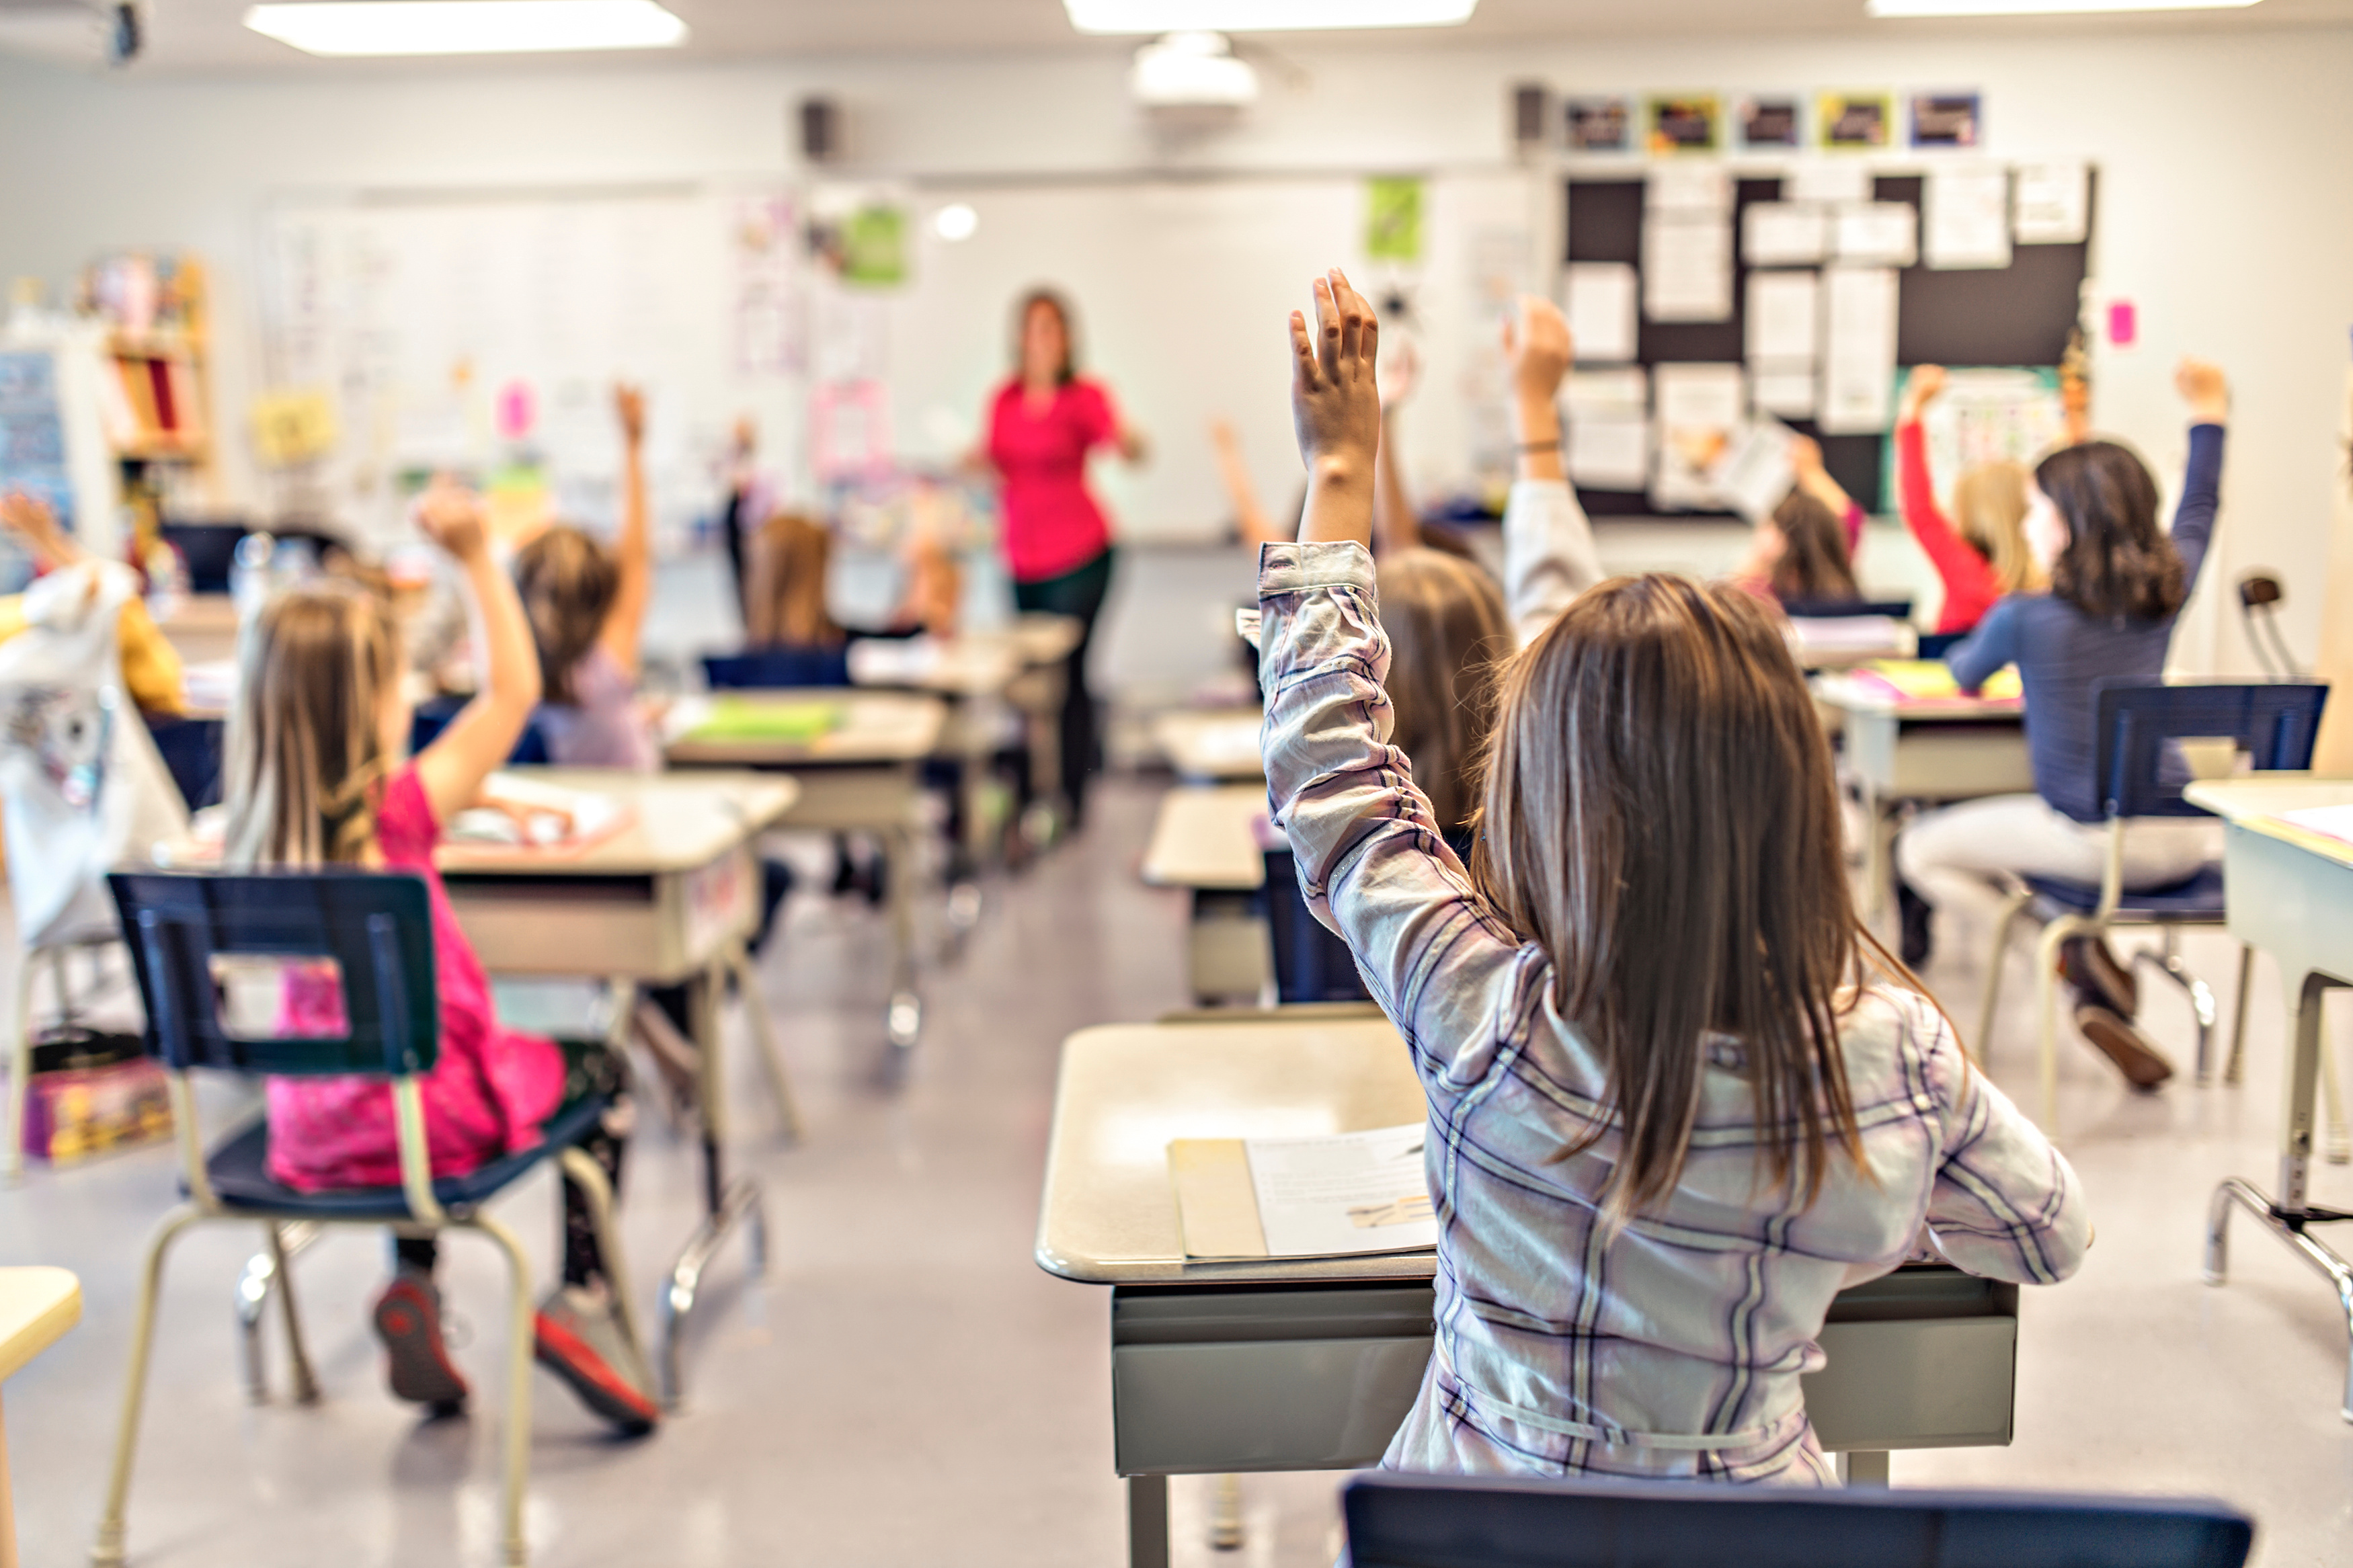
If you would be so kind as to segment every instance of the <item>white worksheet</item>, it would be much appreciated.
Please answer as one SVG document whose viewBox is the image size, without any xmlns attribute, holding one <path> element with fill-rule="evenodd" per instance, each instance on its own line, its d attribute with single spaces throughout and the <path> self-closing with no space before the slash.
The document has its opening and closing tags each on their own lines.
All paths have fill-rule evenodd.
<svg viewBox="0 0 2353 1568">
<path fill-rule="evenodd" d="M 1663 211 L 1725 214 L 1733 204 L 1733 186 L 1728 172 L 1721 163 L 1702 161 L 1655 163 L 1651 169 L 1646 182 L 1645 206 L 1652 214 Z"/>
<path fill-rule="evenodd" d="M 1827 210 L 1815 205 L 1789 203 L 1752 203 L 1742 211 L 1742 256 L 1750 266 L 1808 265 L 1823 260 L 1828 235 Z"/>
<path fill-rule="evenodd" d="M 1249 1139 L 1244 1143 L 1268 1257 L 1312 1257 L 1404 1250 L 1434 1247 L 1438 1229 L 1424 1172 L 1425 1125 L 1419 1122 L 1398 1127 L 1323 1137 Z"/>
<path fill-rule="evenodd" d="M 1917 211 L 1907 203 L 1870 203 L 1836 209 L 1833 219 L 1832 254 L 1838 260 L 1852 264 L 1908 267 L 1917 260 Z"/>
<path fill-rule="evenodd" d="M 2081 161 L 2045 161 L 2017 164 L 2014 200 L 2014 238 L 2019 244 L 2081 243 L 2087 237 L 2089 211 L 2089 169 Z"/>
<path fill-rule="evenodd" d="M 1750 365 L 1751 405 L 1758 411 L 1789 418 L 1812 418 L 1818 406 L 1816 367 L 1810 363 L 1796 366 Z"/>
<path fill-rule="evenodd" d="M 1567 475 L 1573 485 L 1594 489 L 1640 491 L 1648 484 L 1650 468 L 1650 421 L 1641 412 L 1599 411 L 1571 416 L 1568 423 L 1566 463 Z"/>
<path fill-rule="evenodd" d="M 1624 363 L 1636 359 L 1638 338 L 1638 279 L 1634 267 L 1624 263 L 1575 263 L 1567 267 L 1567 314 L 1577 363 Z"/>
<path fill-rule="evenodd" d="M 1753 522 L 1771 512 L 1790 491 L 1795 479 L 1789 453 L 1795 433 L 1771 417 L 1758 417 L 1736 434 L 1723 457 L 1710 470 L 1709 478 L 1722 503 Z"/>
<path fill-rule="evenodd" d="M 1636 365 L 1601 369 L 1574 369 L 1567 379 L 1563 396 L 1572 419 L 1590 413 L 1647 415 L 1651 393 L 1648 374 L 1642 366 Z"/>
<path fill-rule="evenodd" d="M 1818 305 L 1820 292 L 1818 274 L 1810 270 L 1752 271 L 1747 275 L 1745 319 L 1745 354 L 1752 365 L 1771 361 L 1784 369 L 1792 364 L 1810 364 L 1817 354 Z"/>
<path fill-rule="evenodd" d="M 2011 258 L 2009 171 L 2000 164 L 1968 163 L 1935 167 L 1926 174 L 1924 201 L 1922 247 L 1927 267 L 1943 269 L 2008 268 Z"/>
<path fill-rule="evenodd" d="M 1653 474 L 1650 491 L 1653 503 L 1666 510 L 1712 509 L 1720 504 L 1709 473 L 1746 419 L 1745 378 L 1740 365 L 1725 363 L 1671 363 L 1655 366 L 1656 421 Z"/>
<path fill-rule="evenodd" d="M 1888 429 L 1894 388 L 1898 294 L 1897 272 L 1888 268 L 1831 267 L 1822 272 L 1823 369 L 1818 422 L 1824 434 L 1874 434 Z"/>
<path fill-rule="evenodd" d="M 1643 311 L 1650 321 L 1666 322 L 1726 321 L 1733 315 L 1733 264 L 1731 222 L 1725 214 L 1652 212 L 1646 215 L 1643 228 Z"/>
<path fill-rule="evenodd" d="M 1793 166 L 1783 178 L 1783 198 L 1791 202 L 1846 205 L 1870 202 L 1873 191 L 1873 173 L 1871 165 L 1855 161 L 1807 160 Z"/>
</svg>

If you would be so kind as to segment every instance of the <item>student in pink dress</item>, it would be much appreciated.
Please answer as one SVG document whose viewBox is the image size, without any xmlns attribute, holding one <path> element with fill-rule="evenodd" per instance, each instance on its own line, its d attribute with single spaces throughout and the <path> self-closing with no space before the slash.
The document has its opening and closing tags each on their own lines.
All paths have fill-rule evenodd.
<svg viewBox="0 0 2353 1568">
<path fill-rule="evenodd" d="M 421 527 L 458 562 L 480 607 L 487 669 L 481 691 L 418 756 L 404 756 L 410 722 L 397 631 L 387 605 L 358 584 L 331 579 L 292 589 L 269 603 L 248 629 L 240 653 L 239 702 L 227 736 L 226 866 L 237 869 L 353 866 L 415 872 L 428 885 L 443 1029 L 438 1060 L 421 1086 L 431 1167 L 435 1177 L 459 1176 L 540 1142 L 542 1123 L 581 1093 L 613 1095 L 616 1109 L 581 1142 L 617 1183 L 627 1120 L 622 1063 L 596 1047 L 576 1051 L 500 1026 L 486 974 L 452 912 L 432 858 L 442 822 L 475 801 L 487 776 L 506 759 L 541 696 L 540 675 L 527 624 L 512 585 L 491 558 L 479 503 L 469 492 L 438 483 L 417 510 Z M 649 1430 L 659 1417 L 646 1367 L 622 1326 L 583 1194 L 565 1184 L 564 1280 L 539 1309 L 536 1353 L 598 1414 L 630 1434 Z M 301 1192 L 396 1184 L 400 1178 L 391 1091 L 381 1077 L 271 1079 L 267 1088 L 271 1175 Z M 396 1274 L 374 1310 L 395 1396 L 446 1410 L 463 1405 L 468 1387 L 442 1343 L 434 1243 L 404 1237 L 396 1242 Z M 286 1011 L 315 1018 L 340 1016 L 342 997 L 320 995 L 315 975 L 289 989 Z"/>
<path fill-rule="evenodd" d="M 1082 820 L 1086 780 L 1096 765 L 1095 700 L 1085 680 L 1088 651 L 1112 574 L 1113 552 L 1108 519 L 1086 484 L 1086 464 L 1095 450 L 1111 449 L 1132 464 L 1145 460 L 1145 437 L 1124 422 L 1103 384 L 1078 374 L 1072 317 L 1066 300 L 1041 288 L 1028 294 L 1018 308 L 1015 373 L 992 395 L 978 458 L 999 476 L 1001 541 L 1020 610 L 1070 616 L 1082 622 L 1082 638 L 1071 656 L 1060 732 L 1061 788 L 1075 826 Z M 1034 790 L 1057 781 L 1031 780 Z"/>
</svg>

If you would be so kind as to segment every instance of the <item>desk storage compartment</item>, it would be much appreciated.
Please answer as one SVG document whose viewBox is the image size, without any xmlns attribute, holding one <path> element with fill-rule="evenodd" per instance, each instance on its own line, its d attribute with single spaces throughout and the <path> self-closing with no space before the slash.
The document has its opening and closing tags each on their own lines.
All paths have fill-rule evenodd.
<svg viewBox="0 0 2353 1568">
<path fill-rule="evenodd" d="M 1850 768 L 1887 797 L 1940 800 L 2031 791 L 2033 781 L 2023 728 L 2015 721 L 1918 720 L 1905 722 L 1888 713 L 1848 714 L 1844 730 L 1844 750 Z"/>
<path fill-rule="evenodd" d="M 656 984 L 676 981 L 707 962 L 725 936 L 749 931 L 755 919 L 759 870 L 748 849 L 738 847 L 702 868 L 643 875 L 522 875 L 444 871 L 452 908 L 486 969 L 494 973 L 595 976 L 624 975 Z"/>
</svg>

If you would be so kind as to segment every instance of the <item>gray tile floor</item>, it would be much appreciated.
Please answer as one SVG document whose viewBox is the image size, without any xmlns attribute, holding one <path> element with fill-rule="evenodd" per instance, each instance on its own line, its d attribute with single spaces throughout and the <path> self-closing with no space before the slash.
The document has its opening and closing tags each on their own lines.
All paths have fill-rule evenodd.
<svg viewBox="0 0 2353 1568">
<path fill-rule="evenodd" d="M 543 1374 L 534 1386 L 533 1540 L 543 1564 L 1116 1564 L 1123 1557 L 1123 1492 L 1111 1472 L 1104 1297 L 1040 1274 L 1029 1258 L 1057 1043 L 1072 1028 L 1181 1005 L 1183 900 L 1140 886 L 1134 872 L 1159 784 L 1111 784 L 1086 837 L 992 890 L 987 915 L 961 957 L 932 969 L 927 1037 L 902 1079 L 881 1071 L 881 922 L 861 907 L 802 899 L 763 972 L 803 1095 L 808 1137 L 786 1147 L 750 1062 L 734 1061 L 741 1163 L 767 1184 L 775 1258 L 766 1279 L 747 1285 L 729 1256 L 690 1351 L 690 1409 L 646 1442 L 611 1442 Z M 2133 1097 L 2072 1042 L 2064 1079 L 2069 1147 L 2094 1195 L 2100 1242 L 2077 1281 L 2029 1298 L 2022 1336 L 2018 1441 L 2009 1449 L 1898 1455 L 1894 1481 L 2214 1492 L 2257 1514 L 2265 1568 L 2353 1561 L 2353 1432 L 2336 1413 L 2348 1347 L 2328 1291 L 2270 1238 L 2242 1229 L 2228 1289 L 2200 1283 L 2199 1246 L 2206 1194 L 2227 1173 L 2271 1180 L 2282 1014 L 2270 965 L 2260 964 L 2246 1085 Z M 494 1560 L 502 1275 L 483 1244 L 451 1243 L 446 1282 L 470 1338 L 459 1358 L 480 1391 L 470 1418 L 423 1423 L 384 1394 L 364 1312 L 384 1268 L 379 1239 L 349 1232 L 319 1245 L 295 1265 L 326 1397 L 317 1408 L 246 1403 L 231 1330 L 230 1289 L 253 1238 L 224 1228 L 185 1240 L 173 1258 L 131 1523 L 134 1561 L 161 1565 L 489 1563 Z M 0 1191 L 0 1259 L 67 1264 L 86 1282 L 85 1323 L 5 1391 L 25 1561 L 44 1565 L 82 1561 L 101 1487 L 141 1243 L 173 1195 L 169 1157 L 149 1151 Z M 1175 1498 L 1181 1563 L 1267 1565 L 1329 1563 L 1334 1477 L 1289 1475 L 1246 1481 L 1247 1545 L 1236 1554 L 1205 1547 L 1208 1482 L 1181 1484 Z M 679 1137 L 650 1117 L 631 1151 L 626 1221 L 638 1278 L 649 1283 L 695 1218 L 693 1164 Z M 2014 1089 L 2031 1086 L 2031 989 L 2019 958 L 1993 1071 Z M 1929 979 L 1973 1007 L 1982 938 L 1955 927 Z M 507 1204 L 509 1218 L 553 1261 L 554 1188 L 542 1179 Z M 2153 990 L 2153 1026 L 2188 1055 L 2188 1009 Z M 2217 935 L 2190 940 L 2191 961 L 2227 988 L 2232 949 Z M 2319 1179 L 2322 1198 L 2353 1205 L 2353 1173 L 2332 1166 Z"/>
</svg>

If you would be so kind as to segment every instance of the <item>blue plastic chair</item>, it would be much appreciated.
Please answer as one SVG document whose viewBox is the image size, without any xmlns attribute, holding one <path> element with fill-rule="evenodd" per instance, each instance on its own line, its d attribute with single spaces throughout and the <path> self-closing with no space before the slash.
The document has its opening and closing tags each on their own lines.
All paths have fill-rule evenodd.
<svg viewBox="0 0 2353 1568">
<path fill-rule="evenodd" d="M 1265 848 L 1263 891 L 1279 1003 L 1285 1005 L 1370 1001 L 1370 997 L 1345 942 L 1313 917 L 1299 889 L 1294 857 L 1287 847 Z"/>
<path fill-rule="evenodd" d="M 2227 1504 L 2207 1500 L 1931 1490 L 1816 1489 L 1690 1482 L 1574 1481 L 1376 1473 L 1352 1479 L 1343 1497 L 1352 1568 L 2242 1568 L 2252 1547 L 2253 1521 Z"/>
<path fill-rule="evenodd" d="M 729 656 L 706 656 L 702 659 L 707 684 L 711 689 L 781 689 L 847 686 L 850 684 L 846 641 L 841 647 L 771 646 Z"/>
<path fill-rule="evenodd" d="M 456 697 L 439 697 L 417 706 L 412 712 L 408 749 L 413 756 L 430 745 L 463 709 L 470 699 Z M 536 714 L 528 720 L 506 762 L 511 765 L 546 765 L 553 761 Z"/>
<path fill-rule="evenodd" d="M 2165 942 L 2159 953 L 2135 953 L 2134 963 L 2147 960 L 2188 994 L 2199 1024 L 2197 1081 L 2208 1082 L 2216 1009 L 2211 987 L 2190 972 L 2178 952 L 2178 931 L 2182 926 L 2228 923 L 2221 868 L 2212 864 L 2174 886 L 2127 894 L 2121 889 L 2125 825 L 2132 818 L 2210 816 L 2183 798 L 2182 790 L 2198 776 L 2185 742 L 2228 742 L 2232 769 L 2243 755 L 2258 772 L 2307 768 L 2327 687 L 2311 683 L 2103 683 L 2095 686 L 2095 773 L 2110 833 L 2105 873 L 2098 885 L 2040 877 L 2010 877 L 1994 932 L 1976 1042 L 1981 1058 L 1988 1054 L 2000 989 L 2001 964 L 2014 921 L 2026 914 L 2044 923 L 2037 952 L 2043 1128 L 2055 1136 L 2057 1126 L 2057 961 L 2061 944 L 2076 936 L 2102 937 L 2114 925 L 2132 924 L 2161 927 Z M 2224 1080 L 2239 1079 L 2253 953 L 2242 945 L 2232 1042 Z"/>
<path fill-rule="evenodd" d="M 542 1142 L 459 1177 L 432 1178 L 420 1082 L 438 1059 L 440 1017 L 427 885 L 414 874 L 337 871 L 237 875 L 117 873 L 109 878 L 147 1015 L 146 1047 L 168 1071 L 185 1201 L 164 1219 L 146 1254 L 117 1448 L 92 1561 L 102 1565 L 123 1562 L 126 1505 L 165 1251 L 181 1232 L 204 1222 L 259 1223 L 268 1236 L 301 1400 L 317 1397 L 300 1331 L 282 1227 L 301 1222 L 393 1226 L 415 1235 L 465 1228 L 489 1236 L 507 1257 L 512 1289 L 503 1514 L 505 1563 L 522 1564 L 534 1310 L 529 1262 L 513 1234 L 483 1211 L 489 1201 L 552 1159 L 586 1191 L 612 1278 L 627 1280 L 603 1170 L 575 1143 L 608 1109 L 605 1097 L 586 1097 L 565 1105 L 542 1127 Z M 188 1075 L 199 1068 L 249 1077 L 381 1076 L 390 1080 L 403 1181 L 397 1186 L 304 1193 L 278 1183 L 268 1171 L 269 1127 L 258 1121 L 206 1151 Z M 257 1005 L 276 1010 L 289 961 L 333 961 L 341 994 L 342 1036 L 282 1037 L 276 1019 L 257 1028 L 247 1012 Z M 616 1292 L 626 1331 L 638 1338 L 627 1289 Z M 313 1029 L 339 1021 L 307 1019 Z"/>
</svg>

